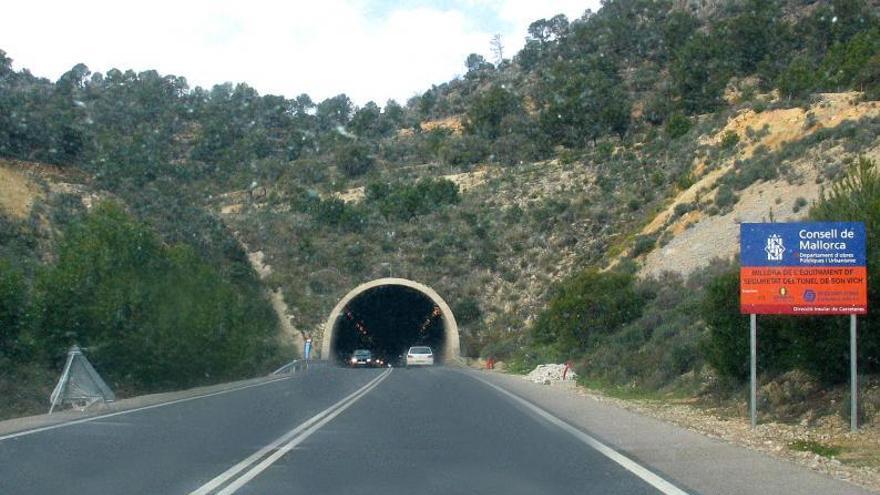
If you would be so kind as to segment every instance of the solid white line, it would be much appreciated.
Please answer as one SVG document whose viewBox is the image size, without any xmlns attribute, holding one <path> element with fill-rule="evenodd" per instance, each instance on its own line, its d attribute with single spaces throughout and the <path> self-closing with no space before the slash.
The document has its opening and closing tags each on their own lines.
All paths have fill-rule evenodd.
<svg viewBox="0 0 880 495">
<path fill-rule="evenodd" d="M 530 402 L 478 376 L 468 375 L 482 382 L 519 403 L 552 424 L 569 433 L 610 459 L 666 495 L 688 495 L 687 493 L 631 459 L 596 439 Z"/>
<path fill-rule="evenodd" d="M 363 389 L 358 396 L 353 398 L 343 405 L 338 408 L 315 424 L 291 440 L 240 477 L 217 494 L 220 495 L 232 495 L 240 488 L 257 476 L 292 449 L 304 441 L 310 436 L 351 406 L 359 399 L 374 388 L 391 373 L 391 369 L 379 376 L 379 380 L 369 385 L 369 388 Z"/>
<path fill-rule="evenodd" d="M 192 397 L 183 398 L 136 408 L 85 418 L 27 430 L 11 434 L 0 436 L 0 441 L 38 433 L 46 431 L 89 422 L 117 416 L 171 405 L 225 394 L 256 387 L 262 386 L 284 380 L 290 379 L 292 377 L 282 377 L 258 383 L 201 395 Z"/>
<path fill-rule="evenodd" d="M 192 495 L 206 495 L 230 480 L 277 448 L 285 442 L 291 441 L 291 437 L 295 441 L 297 436 L 337 410 L 341 413 L 342 408 L 346 408 L 374 387 L 390 373 L 390 368 L 360 388 L 301 424 L 230 468 L 189 494 Z M 321 426 L 327 422 L 321 422 Z"/>
</svg>

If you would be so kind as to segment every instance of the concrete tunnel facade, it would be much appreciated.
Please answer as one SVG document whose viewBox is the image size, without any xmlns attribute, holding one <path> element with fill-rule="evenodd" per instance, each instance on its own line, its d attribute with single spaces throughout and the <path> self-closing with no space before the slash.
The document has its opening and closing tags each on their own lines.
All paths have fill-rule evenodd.
<svg viewBox="0 0 880 495">
<path fill-rule="evenodd" d="M 401 287 L 415 291 L 431 301 L 441 311 L 443 338 L 442 354 L 445 361 L 457 360 L 460 356 L 460 343 L 459 330 L 453 312 L 447 303 L 435 290 L 421 283 L 401 278 L 381 278 L 360 285 L 348 292 L 335 306 L 324 324 L 321 353 L 321 359 L 327 360 L 334 359 L 334 351 L 336 347 L 340 320 L 347 307 L 354 301 L 368 292 L 385 287 Z"/>
</svg>

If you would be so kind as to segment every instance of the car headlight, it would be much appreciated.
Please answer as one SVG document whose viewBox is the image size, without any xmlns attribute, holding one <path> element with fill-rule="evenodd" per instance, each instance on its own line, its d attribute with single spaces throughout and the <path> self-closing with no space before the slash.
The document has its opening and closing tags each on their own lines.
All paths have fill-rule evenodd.
<svg viewBox="0 0 880 495">
<path fill-rule="evenodd" d="M 355 363 L 357 362 L 357 358 L 351 358 L 351 363 Z"/>
</svg>

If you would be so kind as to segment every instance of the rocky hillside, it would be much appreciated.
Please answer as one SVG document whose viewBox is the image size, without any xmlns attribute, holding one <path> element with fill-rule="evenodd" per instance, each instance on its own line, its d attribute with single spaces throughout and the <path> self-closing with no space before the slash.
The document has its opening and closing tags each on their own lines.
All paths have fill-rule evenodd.
<svg viewBox="0 0 880 495">
<path fill-rule="evenodd" d="M 294 203 L 310 192 L 286 188 L 284 179 L 262 191 L 222 195 L 212 206 L 272 270 L 264 278 L 285 297 L 296 327 L 317 337 L 326 314 L 350 288 L 374 278 L 390 275 L 410 277 L 434 287 L 455 307 L 478 308 L 473 318 L 463 318 L 470 354 L 508 332 L 524 330 L 542 307 L 556 282 L 587 266 L 613 266 L 625 260 L 635 261 L 644 277 L 672 270 L 687 275 L 716 258 L 729 258 L 736 254 L 739 221 L 782 221 L 802 217 L 823 189 L 859 155 L 875 156 L 880 148 L 877 131 L 880 120 L 880 106 L 856 93 L 823 93 L 804 107 L 786 108 L 776 95 L 760 95 L 753 100 L 734 102 L 727 116 L 708 118 L 689 133 L 680 147 L 658 149 L 641 143 L 630 147 L 603 147 L 546 161 L 510 166 L 479 164 L 470 172 L 449 173 L 449 167 L 429 164 L 399 168 L 340 192 L 315 193 L 318 205 L 336 205 L 341 214 L 355 217 L 354 225 L 341 225 Z M 457 184 L 461 201 L 422 215 L 404 218 L 384 216 L 364 192 L 372 184 L 433 178 Z M 640 185 L 655 180 L 643 167 L 655 162 L 660 170 L 680 170 L 684 184 L 645 197 Z"/>
<path fill-rule="evenodd" d="M 716 258 L 730 258 L 738 253 L 738 223 L 743 222 L 790 221 L 804 218 L 810 206 L 844 167 L 860 156 L 876 159 L 880 157 L 880 139 L 874 137 L 880 117 L 880 103 L 863 100 L 857 92 L 820 94 L 808 107 L 757 111 L 749 107 L 735 114 L 718 133 L 700 138 L 703 142 L 718 145 L 736 135 L 732 152 L 717 160 L 698 159 L 694 164 L 694 184 L 671 200 L 668 207 L 655 217 L 640 232 L 641 237 L 659 240 L 659 246 L 640 256 L 642 275 L 657 275 L 664 271 L 674 271 L 687 275 Z M 736 180 L 759 162 L 772 162 L 776 170 L 754 182 Z"/>
</svg>

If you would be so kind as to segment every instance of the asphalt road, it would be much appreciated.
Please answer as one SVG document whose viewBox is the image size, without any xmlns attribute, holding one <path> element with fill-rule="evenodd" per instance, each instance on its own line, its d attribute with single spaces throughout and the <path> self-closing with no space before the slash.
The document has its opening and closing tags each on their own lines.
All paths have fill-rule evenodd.
<svg viewBox="0 0 880 495">
<path fill-rule="evenodd" d="M 441 368 L 378 370 L 352 370 L 327 367 L 257 387 L 0 440 L 0 494 L 104 493 L 147 494 L 181 493 L 318 494 L 365 493 L 398 494 L 502 493 L 506 494 L 573 493 L 619 494 L 676 493 L 663 479 L 613 451 L 591 443 L 591 438 L 464 371 Z"/>
</svg>

